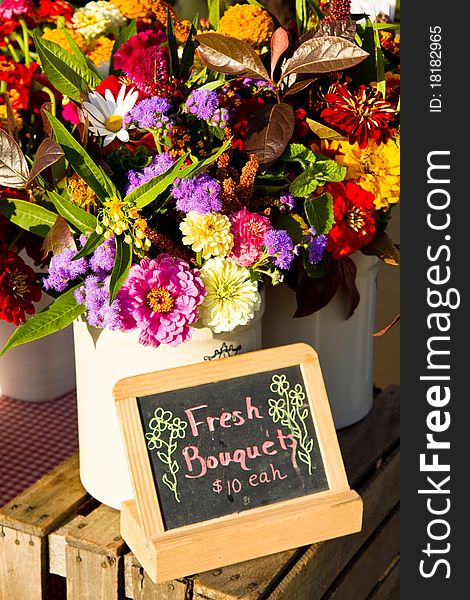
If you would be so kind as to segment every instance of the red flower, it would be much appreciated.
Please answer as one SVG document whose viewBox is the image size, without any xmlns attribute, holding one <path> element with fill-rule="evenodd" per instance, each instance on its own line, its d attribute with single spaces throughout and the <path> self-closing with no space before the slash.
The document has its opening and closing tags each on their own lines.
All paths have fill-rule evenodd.
<svg viewBox="0 0 470 600">
<path fill-rule="evenodd" d="M 36 62 L 31 63 L 28 67 L 4 56 L 0 54 L 0 81 L 5 81 L 7 84 L 7 89 L 13 110 L 26 110 L 28 106 L 31 86 L 35 72 L 38 67 Z"/>
<path fill-rule="evenodd" d="M 355 183 L 350 182 L 346 183 L 329 183 L 326 189 L 332 196 L 334 204 L 334 215 L 335 223 L 328 235 L 327 250 L 337 259 L 350 255 L 371 241 L 375 233 L 375 210 L 373 194 L 365 190 Z"/>
<path fill-rule="evenodd" d="M 26 314 L 32 314 L 36 311 L 32 303 L 39 301 L 41 297 L 41 291 L 35 282 L 36 277 L 34 271 L 16 254 L 8 250 L 0 255 L 0 319 L 19 325 L 25 322 L 26 318 Z"/>
<path fill-rule="evenodd" d="M 54 22 L 58 16 L 63 16 L 66 22 L 71 22 L 74 13 L 74 9 L 71 4 L 70 4 L 64 0 L 40 0 L 38 9 L 35 16 L 40 22 Z"/>
<path fill-rule="evenodd" d="M 15 29 L 19 27 L 19 22 L 12 20 L 7 20 L 9 21 L 0 22 L 0 46 L 6 46 L 8 40 L 5 40 Z"/>
<path fill-rule="evenodd" d="M 341 84 L 336 84 L 333 92 L 325 95 L 325 100 L 329 105 L 320 115 L 326 122 L 335 126 L 348 136 L 351 144 L 358 142 L 360 148 L 365 148 L 368 144 L 369 139 L 373 139 L 377 144 L 384 143 L 391 138 L 393 133 L 389 127 L 389 122 L 396 115 L 394 107 L 384 100 L 379 92 L 368 89 L 362 84 L 356 94 L 351 93 L 347 87 Z"/>
<path fill-rule="evenodd" d="M 234 139 L 232 143 L 232 147 L 242 152 L 245 151 L 244 141 L 252 118 L 264 105 L 265 103 L 263 99 L 258 97 L 242 100 L 237 109 L 234 118 L 234 123 L 232 128 L 234 136 Z"/>
</svg>

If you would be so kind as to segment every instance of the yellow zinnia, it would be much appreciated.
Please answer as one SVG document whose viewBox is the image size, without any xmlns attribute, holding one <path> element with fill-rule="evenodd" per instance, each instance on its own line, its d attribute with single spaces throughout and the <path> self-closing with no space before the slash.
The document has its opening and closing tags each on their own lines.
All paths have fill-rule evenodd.
<svg viewBox="0 0 470 600">
<path fill-rule="evenodd" d="M 233 245 L 233 236 L 230 231 L 231 226 L 228 217 L 215 212 L 204 214 L 200 214 L 194 211 L 190 211 L 180 225 L 180 229 L 184 236 L 182 240 L 184 244 L 190 246 L 195 253 L 201 253 L 202 258 L 207 259 L 213 256 L 224 257 L 228 256 L 232 249 Z"/>
<path fill-rule="evenodd" d="M 219 22 L 219 33 L 238 39 L 247 43 L 257 49 L 261 48 L 265 44 L 270 40 L 275 29 L 274 21 L 267 11 L 258 6 L 247 4 L 245 5 L 237 4 L 228 8 Z"/>
<path fill-rule="evenodd" d="M 91 42 L 86 51 L 86 54 L 95 65 L 99 66 L 103 63 L 107 63 L 111 58 L 112 52 L 114 45 L 114 41 L 109 39 L 104 36 L 102 36 Z"/>
<path fill-rule="evenodd" d="M 67 35 L 68 34 L 78 46 L 80 50 L 85 51 L 87 44 L 85 39 L 83 35 L 77 32 L 72 29 L 66 29 L 61 28 L 57 29 L 47 29 L 42 36 L 42 38 L 55 43 L 68 52 L 74 54 L 68 40 Z"/>
<path fill-rule="evenodd" d="M 347 168 L 346 179 L 355 181 L 360 186 L 374 195 L 374 203 L 377 209 L 388 209 L 390 205 L 399 202 L 400 188 L 400 152 L 395 140 L 391 139 L 385 144 L 378 145 L 373 141 L 369 141 L 368 147 L 361 149 L 356 142 L 353 146 L 347 142 L 339 142 L 339 153 L 334 160 Z"/>
<path fill-rule="evenodd" d="M 112 0 L 112 2 L 120 11 L 123 15 L 129 19 L 150 18 L 152 15 L 152 11 L 151 4 L 150 0 Z"/>
</svg>

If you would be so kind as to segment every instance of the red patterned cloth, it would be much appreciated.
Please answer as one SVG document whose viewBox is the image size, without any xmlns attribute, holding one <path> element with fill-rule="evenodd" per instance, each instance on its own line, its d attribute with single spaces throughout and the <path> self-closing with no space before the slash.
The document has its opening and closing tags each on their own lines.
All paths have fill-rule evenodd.
<svg viewBox="0 0 470 600">
<path fill-rule="evenodd" d="M 60 398 L 43 403 L 33 403 L 14 400 L 0 395 L 0 507 L 8 502 L 78 450 L 76 403 L 75 390 Z"/>
</svg>

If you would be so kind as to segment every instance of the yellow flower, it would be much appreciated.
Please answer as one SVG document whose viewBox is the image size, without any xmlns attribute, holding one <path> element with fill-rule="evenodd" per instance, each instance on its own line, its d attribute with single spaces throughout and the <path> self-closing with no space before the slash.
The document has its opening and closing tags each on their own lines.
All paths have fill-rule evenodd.
<svg viewBox="0 0 470 600">
<path fill-rule="evenodd" d="M 8 124 L 8 119 L 7 108 L 5 104 L 0 105 L 0 129 L 4 129 L 7 130 Z M 23 126 L 23 122 L 17 110 L 13 110 L 13 113 L 18 130 L 21 130 Z"/>
<path fill-rule="evenodd" d="M 71 48 L 66 34 L 64 29 L 60 28 L 61 29 L 50 29 L 46 30 L 42 36 L 42 38 L 55 43 L 68 52 L 74 54 Z M 76 43 L 81 50 L 85 51 L 87 45 L 84 36 L 77 32 L 71 29 L 67 29 L 67 33 Z"/>
<path fill-rule="evenodd" d="M 100 66 L 101 63 L 107 63 L 111 58 L 114 42 L 106 37 L 102 36 L 92 42 L 86 50 L 86 54 L 90 59 L 96 66 Z"/>
<path fill-rule="evenodd" d="M 112 0 L 112 2 L 120 11 L 123 15 L 129 19 L 148 18 L 152 16 L 152 11 L 151 4 L 150 0 Z"/>
<path fill-rule="evenodd" d="M 219 22 L 219 33 L 236 38 L 249 44 L 258 49 L 269 41 L 274 31 L 275 27 L 273 20 L 267 11 L 258 6 L 247 4 L 245 5 L 237 4 L 228 8 Z"/>
<path fill-rule="evenodd" d="M 180 228 L 184 236 L 182 241 L 186 245 L 190 246 L 194 252 L 201 253 L 202 258 L 207 259 L 213 256 L 224 257 L 228 255 L 232 249 L 233 245 L 233 236 L 230 231 L 230 222 L 227 216 L 216 213 L 200 214 L 194 211 L 190 211 L 180 225 Z"/>
<path fill-rule="evenodd" d="M 387 143 L 378 145 L 371 140 L 366 148 L 360 149 L 358 144 L 351 145 L 347 142 L 340 142 L 340 153 L 336 157 L 335 161 L 347 168 L 346 179 L 355 181 L 360 186 L 374 195 L 374 203 L 377 209 L 388 209 L 390 205 L 399 202 L 400 186 L 400 149 L 394 140 L 390 139 Z"/>
</svg>

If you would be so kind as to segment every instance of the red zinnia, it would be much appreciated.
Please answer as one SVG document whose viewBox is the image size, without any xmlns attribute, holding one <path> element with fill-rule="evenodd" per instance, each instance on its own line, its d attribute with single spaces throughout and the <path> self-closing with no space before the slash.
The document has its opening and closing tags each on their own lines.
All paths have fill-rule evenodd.
<svg viewBox="0 0 470 600">
<path fill-rule="evenodd" d="M 63 16 L 66 22 L 71 22 L 74 10 L 73 6 L 64 0 L 40 0 L 38 9 L 35 15 L 36 19 L 42 22 L 54 22 L 58 16 Z"/>
<path fill-rule="evenodd" d="M 355 183 L 350 182 L 346 183 L 330 183 L 327 187 L 327 191 L 332 195 L 334 204 L 334 215 L 335 223 L 328 235 L 327 250 L 337 259 L 350 255 L 371 241 L 375 233 L 375 210 L 373 194 L 365 190 Z"/>
<path fill-rule="evenodd" d="M 28 107 L 31 86 L 35 72 L 38 67 L 36 62 L 31 63 L 28 67 L 4 56 L 0 54 L 0 81 L 5 81 L 7 84 L 7 89 L 13 110 L 26 110 Z"/>
<path fill-rule="evenodd" d="M 32 303 L 39 301 L 41 297 L 41 291 L 35 282 L 36 277 L 34 271 L 15 253 L 8 250 L 0 255 L 0 319 L 19 325 L 25 322 L 26 318 L 26 314 L 32 314 L 36 311 Z"/>
<path fill-rule="evenodd" d="M 392 132 L 389 126 L 389 121 L 395 117 L 395 110 L 392 105 L 384 100 L 379 92 L 368 89 L 364 85 L 360 86 L 358 92 L 354 95 L 344 84 L 336 84 L 333 92 L 326 94 L 325 99 L 329 105 L 320 115 L 326 122 L 335 126 L 348 135 L 350 144 L 358 143 L 360 148 L 365 148 L 368 144 L 369 139 L 373 139 L 378 144 L 387 142 L 392 136 Z"/>
</svg>

